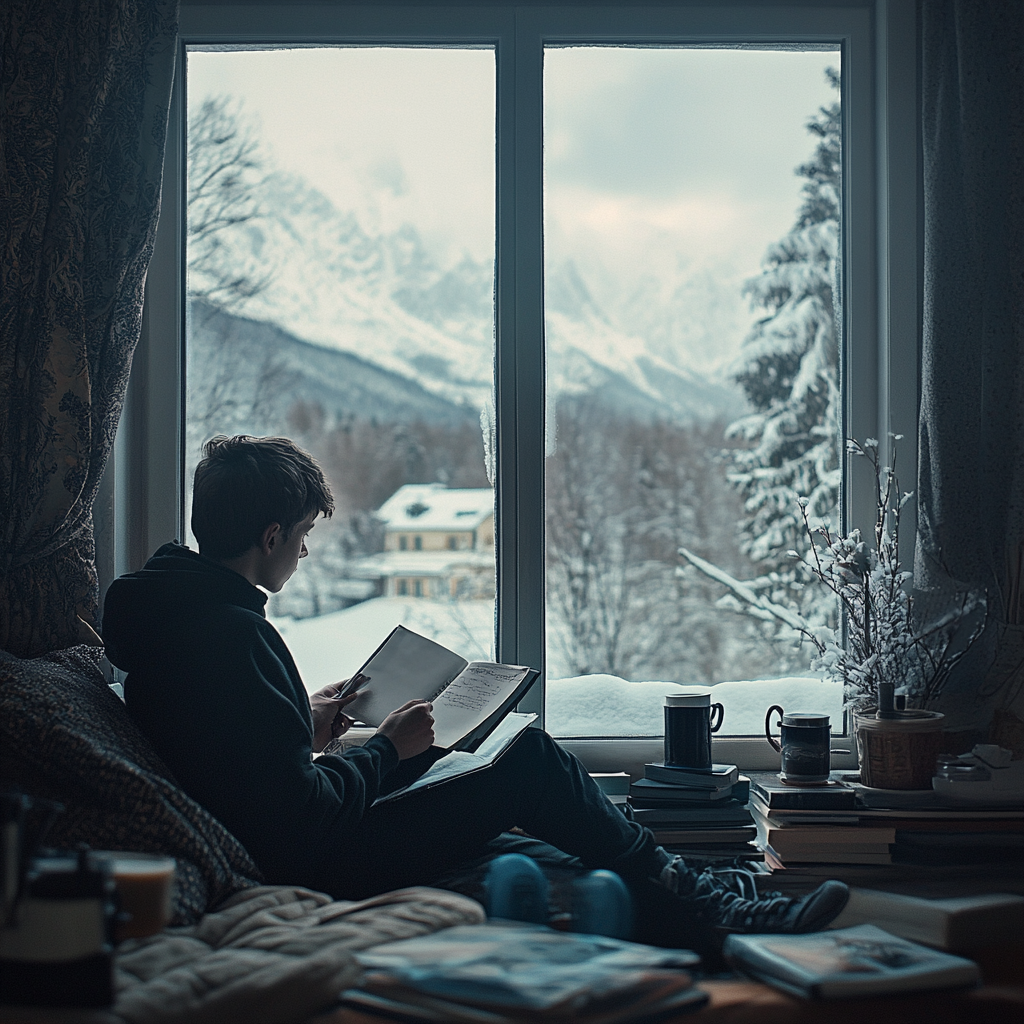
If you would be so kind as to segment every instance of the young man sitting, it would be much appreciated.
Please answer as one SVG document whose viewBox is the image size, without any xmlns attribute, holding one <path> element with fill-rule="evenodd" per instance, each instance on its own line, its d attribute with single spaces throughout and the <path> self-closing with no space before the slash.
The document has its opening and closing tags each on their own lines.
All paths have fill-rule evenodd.
<svg viewBox="0 0 1024 1024">
<path fill-rule="evenodd" d="M 848 898 L 845 885 L 828 881 L 804 899 L 760 898 L 735 872 L 700 872 L 658 846 L 651 832 L 626 818 L 599 790 L 580 763 L 540 729 L 527 729 L 491 768 L 375 807 L 374 799 L 423 771 L 435 757 L 430 703 L 413 701 L 391 713 L 365 745 L 311 759 L 351 725 L 334 683 L 309 697 L 288 648 L 265 616 L 266 592 L 279 592 L 307 553 L 304 540 L 319 515 L 331 516 L 335 503 L 318 463 L 287 439 L 241 437 L 211 439 L 195 474 L 191 523 L 200 553 L 173 542 L 161 547 L 142 570 L 114 581 L 106 596 L 103 631 L 109 659 L 128 673 L 124 689 L 129 710 L 186 791 L 221 821 L 248 849 L 269 883 L 304 885 L 348 900 L 431 881 L 485 852 L 489 842 L 514 826 L 579 859 L 588 868 L 612 869 L 633 889 L 661 885 L 667 898 L 711 925 L 743 931 L 810 931 L 824 926 L 837 915 Z"/>
</svg>

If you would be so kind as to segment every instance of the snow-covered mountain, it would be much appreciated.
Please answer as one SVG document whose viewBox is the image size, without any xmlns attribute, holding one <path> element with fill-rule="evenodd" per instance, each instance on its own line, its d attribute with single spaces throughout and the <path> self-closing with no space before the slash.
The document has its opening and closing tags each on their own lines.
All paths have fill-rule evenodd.
<svg viewBox="0 0 1024 1024">
<path fill-rule="evenodd" d="M 478 411 L 465 403 L 456 403 L 423 387 L 418 381 L 346 351 L 307 342 L 269 322 L 238 316 L 197 300 L 191 304 L 187 380 L 191 418 L 201 420 L 198 433 L 206 433 L 206 425 L 222 431 L 259 432 L 283 429 L 299 398 L 308 406 L 318 406 L 335 419 L 350 417 L 374 418 L 382 422 L 418 422 L 451 426 L 464 421 L 478 422 Z"/>
<path fill-rule="evenodd" d="M 368 230 L 355 213 L 340 211 L 322 194 L 296 175 L 272 174 L 266 180 L 260 204 L 268 215 L 225 232 L 220 246 L 222 258 L 268 277 L 267 287 L 234 310 L 242 315 L 232 330 L 246 322 L 270 324 L 291 337 L 353 357 L 364 380 L 373 365 L 385 374 L 378 386 L 388 389 L 401 377 L 427 395 L 457 407 L 483 408 L 491 394 L 493 315 L 493 268 L 465 256 L 453 266 L 439 266 L 410 224 L 388 234 Z M 743 403 L 736 389 L 681 368 L 665 356 L 664 336 L 629 334 L 600 308 L 571 260 L 548 275 L 547 297 L 548 391 L 551 398 L 594 394 L 621 413 L 691 420 L 739 415 Z M 331 389 L 320 372 L 310 372 L 316 393 Z M 272 334 L 252 327 L 251 342 L 270 342 Z M 340 397 L 323 394 L 326 408 L 337 410 Z"/>
</svg>

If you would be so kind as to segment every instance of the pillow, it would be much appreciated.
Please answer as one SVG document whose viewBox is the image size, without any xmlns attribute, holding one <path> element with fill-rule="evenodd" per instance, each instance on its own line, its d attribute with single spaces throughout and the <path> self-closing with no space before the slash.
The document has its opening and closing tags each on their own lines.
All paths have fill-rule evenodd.
<svg viewBox="0 0 1024 1024">
<path fill-rule="evenodd" d="M 169 854 L 178 860 L 172 924 L 190 924 L 230 895 L 258 884 L 259 870 L 243 846 L 224 826 L 181 790 L 107 682 L 100 666 L 104 649 L 82 645 L 25 661 L 0 651 L 0 778 L 5 788 L 13 786 L 33 796 L 60 801 L 65 806 L 45 840 L 47 846 L 70 847 L 83 842 L 96 849 L 128 850 Z"/>
</svg>

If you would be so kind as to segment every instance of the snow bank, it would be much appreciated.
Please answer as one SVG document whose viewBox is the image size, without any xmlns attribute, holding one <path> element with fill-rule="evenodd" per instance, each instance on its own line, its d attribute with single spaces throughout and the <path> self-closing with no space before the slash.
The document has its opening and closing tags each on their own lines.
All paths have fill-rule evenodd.
<svg viewBox="0 0 1024 1024">
<path fill-rule="evenodd" d="M 564 679 L 549 679 L 547 684 L 546 727 L 555 736 L 649 736 L 663 734 L 663 696 L 679 690 L 680 682 L 630 682 L 615 676 L 598 674 Z M 834 731 L 842 724 L 841 684 L 826 682 L 816 677 L 784 677 L 768 680 L 734 681 L 720 683 L 710 688 L 712 700 L 724 704 L 725 716 L 720 735 L 763 735 L 765 712 L 775 703 L 789 711 L 818 712 L 831 715 Z"/>
<path fill-rule="evenodd" d="M 454 603 L 389 597 L 369 600 L 342 611 L 304 620 L 272 619 L 294 655 L 309 692 L 349 676 L 361 666 L 398 623 L 432 638 L 470 660 L 492 660 L 493 653 L 481 639 L 493 636 L 494 603 L 487 601 Z M 557 736 L 657 736 L 663 733 L 663 697 L 687 681 L 630 682 L 611 675 L 600 674 L 548 680 L 546 716 L 548 731 Z M 720 735 L 762 735 L 766 708 L 778 703 L 787 710 L 830 714 L 835 730 L 842 723 L 842 686 L 813 677 L 787 677 L 778 679 L 722 682 L 711 688 L 712 699 L 725 705 L 725 720 Z"/>
</svg>

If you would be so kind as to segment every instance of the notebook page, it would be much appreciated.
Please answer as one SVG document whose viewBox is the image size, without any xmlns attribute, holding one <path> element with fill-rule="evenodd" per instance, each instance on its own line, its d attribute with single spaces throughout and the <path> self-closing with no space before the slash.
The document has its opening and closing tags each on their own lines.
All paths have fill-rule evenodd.
<svg viewBox="0 0 1024 1024">
<path fill-rule="evenodd" d="M 434 700 L 435 746 L 450 747 L 481 723 L 507 699 L 529 672 L 527 667 L 502 665 L 486 662 L 473 662 Z"/>
</svg>

